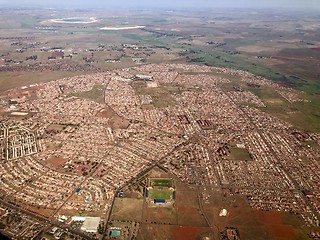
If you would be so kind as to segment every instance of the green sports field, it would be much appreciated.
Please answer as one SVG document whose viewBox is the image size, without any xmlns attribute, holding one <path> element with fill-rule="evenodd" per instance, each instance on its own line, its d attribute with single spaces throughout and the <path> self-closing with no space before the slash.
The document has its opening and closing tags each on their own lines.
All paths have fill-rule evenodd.
<svg viewBox="0 0 320 240">
<path fill-rule="evenodd" d="M 166 187 L 172 187 L 172 183 L 171 179 L 153 179 L 151 182 L 151 186 Z"/>
<path fill-rule="evenodd" d="M 149 190 L 149 198 L 152 199 L 161 199 L 170 200 L 172 196 L 172 192 L 168 190 Z"/>
</svg>

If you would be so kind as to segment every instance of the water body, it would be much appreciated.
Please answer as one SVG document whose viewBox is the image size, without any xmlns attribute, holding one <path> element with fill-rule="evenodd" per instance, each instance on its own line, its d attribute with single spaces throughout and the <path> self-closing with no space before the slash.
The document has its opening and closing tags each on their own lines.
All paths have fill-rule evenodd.
<svg viewBox="0 0 320 240">
<path fill-rule="evenodd" d="M 104 27 L 100 28 L 100 30 L 115 31 L 119 30 L 123 30 L 138 29 L 145 28 L 145 26 L 124 26 L 120 27 Z"/>
<path fill-rule="evenodd" d="M 66 19 L 61 19 L 62 22 L 70 23 L 68 22 L 77 23 L 82 23 L 88 21 L 85 19 L 79 19 L 73 18 L 70 18 Z"/>
<path fill-rule="evenodd" d="M 50 22 L 59 23 L 64 23 L 68 24 L 66 23 L 79 24 L 84 24 L 93 23 L 99 21 L 96 18 L 92 17 L 85 17 L 81 18 L 77 17 L 73 17 L 69 18 L 53 19 L 49 20 Z"/>
</svg>

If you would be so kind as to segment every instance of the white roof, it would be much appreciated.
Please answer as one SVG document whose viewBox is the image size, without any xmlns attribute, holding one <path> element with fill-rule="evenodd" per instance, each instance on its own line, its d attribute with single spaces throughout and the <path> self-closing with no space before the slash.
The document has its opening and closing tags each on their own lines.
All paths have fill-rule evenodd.
<svg viewBox="0 0 320 240">
<path fill-rule="evenodd" d="M 222 209 L 220 212 L 219 216 L 226 216 L 227 214 L 227 210 L 226 209 Z"/>
<path fill-rule="evenodd" d="M 97 229 L 99 225 L 100 221 L 101 218 L 99 217 L 86 217 L 86 218 L 82 226 L 81 225 L 81 230 L 88 232 L 95 233 L 97 232 Z"/>
<path fill-rule="evenodd" d="M 72 221 L 85 221 L 86 217 L 84 216 L 73 216 L 72 219 Z"/>
</svg>

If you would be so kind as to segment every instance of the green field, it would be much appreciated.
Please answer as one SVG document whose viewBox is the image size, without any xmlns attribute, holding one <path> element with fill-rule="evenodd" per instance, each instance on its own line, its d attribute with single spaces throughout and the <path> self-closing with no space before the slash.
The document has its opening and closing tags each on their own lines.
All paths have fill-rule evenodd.
<svg viewBox="0 0 320 240">
<path fill-rule="evenodd" d="M 132 83 L 132 87 L 133 87 L 137 95 L 150 95 L 152 98 L 154 107 L 161 108 L 163 108 L 176 105 L 176 101 L 175 100 L 171 95 L 175 93 L 180 94 L 184 91 L 182 86 L 169 86 L 163 85 L 159 87 L 153 88 L 149 88 L 147 87 L 145 82 L 140 81 L 136 81 Z"/>
<path fill-rule="evenodd" d="M 166 187 L 172 187 L 172 181 L 169 179 L 154 179 L 152 180 L 151 181 L 151 186 Z"/>
<path fill-rule="evenodd" d="M 161 199 L 170 200 L 172 196 L 172 192 L 168 190 L 149 190 L 149 198 L 152 199 Z"/>
<path fill-rule="evenodd" d="M 105 87 L 101 85 L 94 85 L 92 89 L 88 91 L 84 92 L 72 93 L 71 95 L 75 96 L 79 98 L 87 99 L 95 101 L 99 103 L 104 103 L 104 89 Z"/>
</svg>

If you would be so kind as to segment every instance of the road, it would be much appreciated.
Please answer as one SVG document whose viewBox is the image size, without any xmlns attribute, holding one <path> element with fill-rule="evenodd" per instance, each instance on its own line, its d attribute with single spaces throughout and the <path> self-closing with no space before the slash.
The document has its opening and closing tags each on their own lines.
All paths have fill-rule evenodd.
<svg viewBox="0 0 320 240">
<path fill-rule="evenodd" d="M 91 240 L 92 238 L 88 236 L 83 232 L 79 231 L 73 229 L 69 226 L 54 219 L 50 219 L 30 211 L 22 208 L 6 201 L 0 199 L 0 204 L 5 207 L 16 211 L 21 213 L 38 221 L 45 224 L 45 228 L 44 231 L 49 229 L 51 227 L 55 226 L 65 230 L 67 230 L 73 234 L 77 235 L 83 238 L 84 239 Z"/>
</svg>

